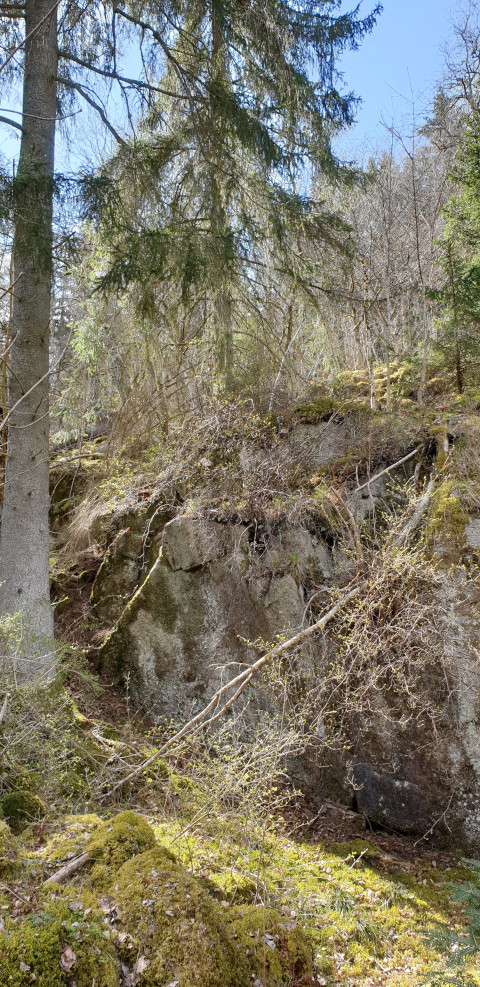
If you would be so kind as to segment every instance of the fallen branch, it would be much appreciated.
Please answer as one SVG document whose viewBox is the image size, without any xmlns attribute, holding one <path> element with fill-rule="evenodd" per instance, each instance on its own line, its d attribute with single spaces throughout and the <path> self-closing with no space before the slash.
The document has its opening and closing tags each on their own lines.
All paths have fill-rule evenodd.
<svg viewBox="0 0 480 987">
<path fill-rule="evenodd" d="M 367 482 L 362 485 L 357 487 L 354 492 L 355 494 L 368 487 L 377 480 L 386 474 L 395 469 L 421 452 L 421 447 L 418 447 L 398 461 L 387 467 L 383 470 L 369 479 Z"/>
<path fill-rule="evenodd" d="M 10 697 L 10 693 L 6 693 L 3 702 L 0 712 L 0 724 L 1 724 L 5 716 L 7 710 L 8 704 Z"/>
<path fill-rule="evenodd" d="M 92 858 L 92 851 L 87 851 L 82 854 L 72 859 L 65 865 L 61 869 L 57 871 L 44 882 L 44 886 L 52 883 L 61 884 L 65 882 L 68 878 Z"/>
<path fill-rule="evenodd" d="M 419 528 L 424 515 L 429 507 L 433 494 L 435 486 L 435 482 L 432 478 L 428 484 L 425 492 L 419 500 L 416 508 L 410 520 L 393 540 L 394 547 L 403 547 L 408 543 Z"/>
</svg>

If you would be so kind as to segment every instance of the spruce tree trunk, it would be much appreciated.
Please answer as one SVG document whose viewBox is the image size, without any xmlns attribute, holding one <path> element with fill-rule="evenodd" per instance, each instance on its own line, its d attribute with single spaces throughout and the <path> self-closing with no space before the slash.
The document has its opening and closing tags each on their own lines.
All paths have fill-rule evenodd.
<svg viewBox="0 0 480 987">
<path fill-rule="evenodd" d="M 15 661 L 15 681 L 50 680 L 54 675 L 53 642 L 53 620 L 49 591 L 49 337 L 52 279 L 52 224 L 57 58 L 57 16 L 51 0 L 26 0 L 23 105 L 21 149 L 15 185 L 14 279 L 15 284 L 12 315 L 12 344 L 9 373 L 9 428 L 0 550 L 0 609 L 2 613 L 21 614 L 23 640 Z"/>
<path fill-rule="evenodd" d="M 216 347 L 217 373 L 221 389 L 227 393 L 231 390 L 233 382 L 234 356 L 233 316 L 231 294 L 225 282 L 228 277 L 228 270 L 223 270 L 222 277 L 224 282 L 214 296 L 214 320 Z M 217 237 L 221 238 L 225 232 L 227 219 L 227 204 L 224 200 L 221 179 L 222 170 L 217 148 L 212 147 L 211 173 L 212 211 L 211 221 L 213 230 Z M 223 24 L 217 4 L 213 1 L 211 9 L 212 49 L 212 77 L 226 84 L 228 80 L 228 73 L 225 61 Z"/>
</svg>

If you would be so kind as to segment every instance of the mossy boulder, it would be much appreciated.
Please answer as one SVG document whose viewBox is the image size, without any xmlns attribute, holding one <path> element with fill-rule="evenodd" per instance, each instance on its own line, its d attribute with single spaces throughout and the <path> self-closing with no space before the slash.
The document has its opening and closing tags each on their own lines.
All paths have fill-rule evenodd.
<svg viewBox="0 0 480 987">
<path fill-rule="evenodd" d="M 440 486 L 432 499 L 432 503 L 427 526 L 427 536 L 434 542 L 437 555 L 447 561 L 458 560 L 466 544 L 465 530 L 469 520 L 463 508 L 460 500 L 450 480 L 445 480 Z"/>
<path fill-rule="evenodd" d="M 127 861 L 155 847 L 156 839 L 153 830 L 141 816 L 131 811 L 125 811 L 95 829 L 86 845 L 85 850 L 92 853 L 95 861 L 91 874 L 91 881 L 93 886 L 100 889 L 105 888 L 113 881 L 120 867 Z"/>
<path fill-rule="evenodd" d="M 321 396 L 310 402 L 305 402 L 296 406 L 293 413 L 296 419 L 306 424 L 315 424 L 329 419 L 336 412 L 337 408 L 332 398 L 328 396 Z"/>
<path fill-rule="evenodd" d="M 123 865 L 114 877 L 114 899 L 122 917 L 120 927 L 129 936 L 127 949 L 121 955 L 126 964 L 132 963 L 140 948 L 148 967 L 142 976 L 142 987 L 155 987 L 159 984 L 177 980 L 179 987 L 241 987 L 250 983 L 250 972 L 243 951 L 236 949 L 226 927 L 221 908 L 191 875 L 182 868 L 168 850 L 157 846 Z"/>
<path fill-rule="evenodd" d="M 112 879 L 110 891 L 112 912 L 119 916 L 117 946 L 123 963 L 135 970 L 134 961 L 141 953 L 143 961 L 142 987 L 152 987 L 173 981 L 180 987 L 247 987 L 259 976 L 264 987 L 276 987 L 304 977 L 303 984 L 312 983 L 313 967 L 312 951 L 305 935 L 291 923 L 285 923 L 276 912 L 253 906 L 227 911 L 205 889 L 200 882 L 183 868 L 169 851 L 157 846 L 124 864 Z"/>
<path fill-rule="evenodd" d="M 279 987 L 286 984 L 307 984 L 314 983 L 314 966 L 311 945 L 303 929 L 295 921 L 283 919 L 275 910 L 251 905 L 240 908 L 233 913 L 233 919 L 230 923 L 230 931 L 247 956 L 251 971 L 251 978 L 261 982 L 264 987 Z"/>
<path fill-rule="evenodd" d="M 93 833 L 104 825 L 98 815 L 93 813 L 81 815 L 69 815 L 48 826 L 45 845 L 39 848 L 36 852 L 45 862 L 55 864 L 69 859 L 84 852 Z M 22 837 L 22 844 L 28 849 L 31 837 L 38 843 L 38 836 L 27 829 Z"/>
<path fill-rule="evenodd" d="M 18 790 L 9 793 L 0 800 L 0 807 L 2 815 L 9 825 L 11 830 L 17 834 L 19 833 L 34 821 L 43 818 L 46 814 L 46 807 L 39 797 L 28 791 L 22 790 Z"/>
<path fill-rule="evenodd" d="M 41 892 L 35 912 L 11 919 L 6 912 L 0 937 L 0 966 L 2 987 L 25 987 L 33 983 L 38 987 L 61 987 L 74 983 L 79 987 L 118 987 L 120 980 L 118 960 L 101 912 L 93 895 L 51 885 L 47 891 Z"/>
</svg>

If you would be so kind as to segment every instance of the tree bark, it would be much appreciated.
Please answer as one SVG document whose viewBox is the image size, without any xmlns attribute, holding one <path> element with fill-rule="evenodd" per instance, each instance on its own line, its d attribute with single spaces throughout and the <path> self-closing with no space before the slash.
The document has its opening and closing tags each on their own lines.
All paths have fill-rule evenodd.
<svg viewBox="0 0 480 987">
<path fill-rule="evenodd" d="M 0 612 L 21 615 L 22 641 L 16 652 L 15 681 L 50 680 L 54 675 L 53 642 L 53 620 L 49 591 L 49 336 L 52 281 L 52 230 L 57 58 L 57 15 L 51 0 L 26 0 L 22 135 L 19 163 L 14 185 L 15 217 L 14 246 L 14 292 L 12 316 L 12 343 L 9 373 L 9 406 L 13 411 L 9 420 L 8 441 L 0 551 Z"/>
</svg>

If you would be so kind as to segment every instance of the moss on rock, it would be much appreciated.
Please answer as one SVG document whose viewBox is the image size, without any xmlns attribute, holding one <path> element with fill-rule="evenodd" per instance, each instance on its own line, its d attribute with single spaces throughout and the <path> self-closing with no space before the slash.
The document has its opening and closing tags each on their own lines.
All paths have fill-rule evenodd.
<svg viewBox="0 0 480 987">
<path fill-rule="evenodd" d="M 220 907 L 191 875 L 182 868 L 168 850 L 157 846 L 123 865 L 112 878 L 114 900 L 122 915 L 121 927 L 128 937 L 126 947 L 120 949 L 121 959 L 132 966 L 139 949 L 148 965 L 142 977 L 142 987 L 156 987 L 160 984 L 176 981 L 179 987 L 247 987 L 251 982 L 251 970 L 241 943 L 234 943 L 229 932 Z"/>
<path fill-rule="evenodd" d="M 125 811 L 95 829 L 85 848 L 92 853 L 96 860 L 91 873 L 91 880 L 94 887 L 99 888 L 108 887 L 111 882 L 115 883 L 115 876 L 119 868 L 127 861 L 156 846 L 156 840 L 153 830 L 142 817 L 131 811 Z"/>
<path fill-rule="evenodd" d="M 322 396 L 310 402 L 299 404 L 294 410 L 294 417 L 305 424 L 314 424 L 324 420 L 328 420 L 333 415 L 337 409 L 332 398 L 328 396 Z"/>
<path fill-rule="evenodd" d="M 433 540 L 440 549 L 442 557 L 456 559 L 466 543 L 465 536 L 465 529 L 468 518 L 454 489 L 451 480 L 446 480 L 439 488 L 432 499 L 432 505 L 428 521 L 427 532 L 428 537 Z"/>
<path fill-rule="evenodd" d="M 4 928 L 0 935 L 0 963 L 2 987 L 25 987 L 34 982 L 36 987 L 63 987 L 74 982 L 79 987 L 117 987 L 119 983 L 119 964 L 110 936 L 106 939 L 103 917 L 93 896 L 84 891 L 79 895 L 71 889 L 64 889 L 54 885 L 40 895 L 37 911 L 14 919 L 7 916 L 4 921 Z"/>
<path fill-rule="evenodd" d="M 298 983 L 307 984 L 313 981 L 314 969 L 312 949 L 305 933 L 295 921 L 288 921 L 280 916 L 275 910 L 250 905 L 237 910 L 230 925 L 230 930 L 249 958 L 249 965 L 252 971 L 251 977 L 261 981 L 263 987 L 279 987 L 287 983 Z"/>
<path fill-rule="evenodd" d="M 68 815 L 57 823 L 53 834 L 50 828 L 49 838 L 44 847 L 37 852 L 47 863 L 55 863 L 72 857 L 85 851 L 87 843 L 91 838 L 92 833 L 102 826 L 102 820 L 94 813 L 82 815 Z M 24 833 L 23 842 L 28 844 L 29 830 Z"/>
<path fill-rule="evenodd" d="M 39 797 L 28 791 L 22 790 L 18 790 L 9 793 L 0 800 L 0 806 L 3 817 L 8 823 L 12 831 L 17 834 L 27 827 L 32 822 L 45 816 L 46 812 L 46 807 Z"/>
</svg>

